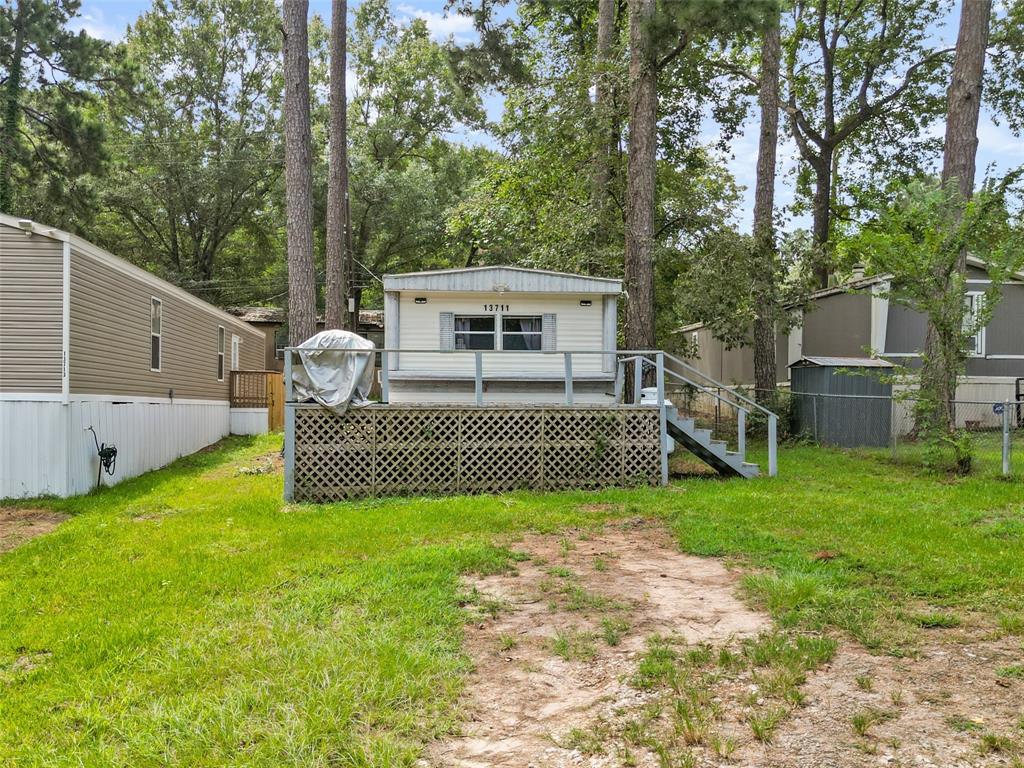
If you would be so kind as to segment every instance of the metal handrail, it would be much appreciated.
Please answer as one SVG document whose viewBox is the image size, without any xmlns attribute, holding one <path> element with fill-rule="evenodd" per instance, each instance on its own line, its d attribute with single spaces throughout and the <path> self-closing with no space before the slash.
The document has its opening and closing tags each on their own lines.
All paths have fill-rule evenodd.
<svg viewBox="0 0 1024 768">
<path fill-rule="evenodd" d="M 681 366 L 687 370 L 697 374 L 707 381 L 712 382 L 716 387 L 720 387 L 729 393 L 738 400 L 751 406 L 766 415 L 775 415 L 770 410 L 759 404 L 755 401 L 741 394 L 734 389 L 717 381 L 711 377 L 677 357 L 669 353 L 665 353 L 666 358 Z"/>
</svg>

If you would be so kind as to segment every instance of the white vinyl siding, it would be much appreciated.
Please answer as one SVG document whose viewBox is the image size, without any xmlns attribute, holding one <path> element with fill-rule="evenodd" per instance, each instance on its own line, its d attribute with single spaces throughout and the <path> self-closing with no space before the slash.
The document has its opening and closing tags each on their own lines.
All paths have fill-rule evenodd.
<svg viewBox="0 0 1024 768">
<path fill-rule="evenodd" d="M 495 316 L 520 317 L 557 315 L 555 350 L 599 350 L 603 348 L 603 311 L 600 296 L 581 294 L 552 295 L 546 294 L 505 293 L 499 297 L 494 293 L 434 293 L 413 290 L 399 294 L 399 338 L 403 349 L 440 349 L 444 316 Z M 489 354 L 485 352 L 483 356 L 484 373 L 535 373 L 564 374 L 564 360 L 561 354 Z M 399 367 L 400 371 L 447 371 L 472 374 L 474 368 L 474 356 L 467 354 L 442 355 L 436 354 L 402 353 Z M 573 373 L 600 373 L 602 369 L 601 355 L 580 355 L 573 358 Z M 428 298 L 425 304 L 416 304 L 414 300 L 418 296 Z M 591 306 L 581 306 L 580 299 L 591 299 Z M 503 307 L 494 311 L 485 310 L 487 306 Z"/>
</svg>

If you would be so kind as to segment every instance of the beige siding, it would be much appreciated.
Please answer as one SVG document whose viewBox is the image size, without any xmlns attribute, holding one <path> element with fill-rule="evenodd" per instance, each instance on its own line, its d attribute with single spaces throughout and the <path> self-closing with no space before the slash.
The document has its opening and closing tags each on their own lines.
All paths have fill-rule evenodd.
<svg viewBox="0 0 1024 768">
<path fill-rule="evenodd" d="M 228 400 L 228 373 L 223 381 L 217 381 L 218 326 L 225 326 L 225 372 L 231 367 L 231 334 L 241 337 L 239 369 L 262 369 L 264 365 L 264 335 L 241 321 L 230 320 L 212 308 L 206 308 L 184 298 L 166 284 L 144 280 L 107 262 L 73 248 L 71 263 L 71 327 L 70 384 L 72 393 L 156 397 L 167 397 L 171 389 L 175 398 Z M 150 310 L 151 296 L 162 300 L 162 336 L 161 371 L 150 371 Z"/>
<path fill-rule="evenodd" d="M 812 310 L 805 312 L 803 326 L 803 355 L 808 356 L 822 355 L 827 356 L 865 357 L 871 343 L 871 296 L 865 293 L 840 293 L 817 299 Z"/>
<path fill-rule="evenodd" d="M 438 293 L 402 291 L 399 300 L 399 344 L 401 349 L 438 349 L 440 345 L 440 312 L 453 312 L 459 315 L 506 315 L 510 316 L 556 314 L 557 350 L 603 350 L 603 320 L 602 297 L 598 295 L 564 295 L 511 293 Z M 483 358 L 484 373 L 537 373 L 564 374 L 563 355 L 539 354 L 485 354 Z M 469 373 L 474 372 L 474 355 L 458 353 L 449 355 L 401 353 L 399 370 L 434 371 Z M 600 373 L 602 369 L 601 355 L 581 355 L 573 359 L 573 373 Z M 487 309 L 488 305 L 507 305 L 508 309 L 498 312 Z M 428 297 L 427 304 L 416 304 L 414 300 L 418 296 Z M 580 306 L 581 299 L 589 299 L 593 304 L 589 307 Z"/>
<path fill-rule="evenodd" d="M 0 224 L 0 392 L 60 393 L 62 366 L 62 242 L 39 235 L 28 236 L 23 231 Z"/>
</svg>

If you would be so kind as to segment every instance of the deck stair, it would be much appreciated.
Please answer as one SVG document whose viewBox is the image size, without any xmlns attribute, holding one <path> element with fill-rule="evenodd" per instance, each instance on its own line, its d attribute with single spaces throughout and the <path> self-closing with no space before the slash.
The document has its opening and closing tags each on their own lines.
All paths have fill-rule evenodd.
<svg viewBox="0 0 1024 768">
<path fill-rule="evenodd" d="M 677 444 L 696 456 L 724 476 L 751 478 L 759 476 L 759 465 L 745 461 L 740 452 L 727 450 L 727 442 L 714 439 L 712 431 L 708 429 L 697 428 L 693 419 L 680 416 L 674 407 L 668 407 L 666 415 L 666 424 L 668 435 L 674 439 Z"/>
<path fill-rule="evenodd" d="M 619 360 L 616 382 L 616 400 L 626 402 L 625 368 L 632 363 L 634 380 L 632 402 L 663 408 L 663 440 L 672 439 L 677 446 L 688 451 L 723 476 L 751 479 L 761 475 L 760 466 L 746 460 L 746 426 L 750 417 L 755 414 L 766 422 L 768 433 L 768 475 L 776 474 L 777 432 L 777 416 L 736 389 L 715 380 L 669 353 L 658 352 L 653 357 L 639 353 Z M 668 378 L 684 386 L 685 397 L 700 395 L 712 402 L 716 411 L 733 412 L 735 419 L 735 433 L 731 438 L 737 450 L 730 450 L 728 443 L 714 434 L 712 430 L 701 427 L 689 413 L 682 413 L 666 396 Z M 657 387 L 642 388 L 643 375 L 648 371 L 656 373 Z M 667 464 L 663 472 L 667 474 Z"/>
</svg>

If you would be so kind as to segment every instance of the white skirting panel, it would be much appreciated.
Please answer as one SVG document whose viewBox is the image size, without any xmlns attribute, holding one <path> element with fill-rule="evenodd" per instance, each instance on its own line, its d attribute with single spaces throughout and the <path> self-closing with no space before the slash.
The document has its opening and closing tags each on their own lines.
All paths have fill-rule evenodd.
<svg viewBox="0 0 1024 768">
<path fill-rule="evenodd" d="M 87 428 L 92 425 L 100 442 L 117 446 L 117 457 L 114 475 L 102 475 L 102 484 L 110 485 L 160 467 L 213 443 L 229 434 L 229 407 L 226 402 L 202 401 L 152 403 L 137 402 L 123 403 L 93 400 L 68 403 L 11 401 L 0 402 L 0 497 L 25 498 L 48 494 L 66 496 L 84 493 L 95 487 L 98 463 L 93 435 Z"/>
<path fill-rule="evenodd" d="M 268 432 L 268 408 L 230 408 L 230 435 L 260 435 Z"/>
<path fill-rule="evenodd" d="M 0 401 L 0 498 L 22 498 L 46 495 L 66 495 L 67 472 L 66 461 L 67 407 L 58 402 Z"/>
</svg>

